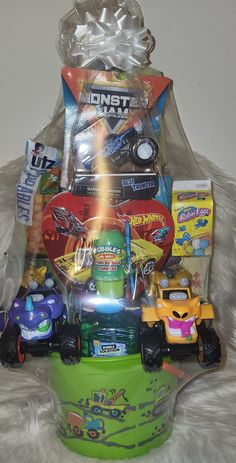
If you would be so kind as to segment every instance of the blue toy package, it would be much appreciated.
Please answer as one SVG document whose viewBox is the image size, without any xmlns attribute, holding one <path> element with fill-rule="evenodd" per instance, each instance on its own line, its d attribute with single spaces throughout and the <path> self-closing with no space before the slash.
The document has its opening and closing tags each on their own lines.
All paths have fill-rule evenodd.
<svg viewBox="0 0 236 463">
<path fill-rule="evenodd" d="M 67 187 L 73 176 L 74 171 L 85 175 L 89 173 L 114 174 L 134 173 L 138 176 L 145 173 L 155 173 L 154 165 L 163 165 L 164 160 L 159 157 L 158 137 L 160 133 L 161 112 L 170 86 L 170 79 L 156 75 L 128 75 L 114 71 L 108 72 L 75 68 L 64 68 L 62 72 L 63 88 L 66 111 L 65 126 L 65 137 L 62 182 L 63 187 Z M 159 112 L 157 113 L 158 104 L 160 99 Z"/>
</svg>

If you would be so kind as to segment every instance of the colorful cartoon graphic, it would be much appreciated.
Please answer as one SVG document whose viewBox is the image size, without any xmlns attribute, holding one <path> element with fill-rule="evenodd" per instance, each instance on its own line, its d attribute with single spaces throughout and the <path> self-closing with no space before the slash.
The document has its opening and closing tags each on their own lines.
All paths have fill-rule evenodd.
<svg viewBox="0 0 236 463">
<path fill-rule="evenodd" d="M 175 232 L 174 241 L 172 249 L 172 254 L 178 256 L 194 256 L 199 257 L 211 255 L 212 243 L 213 211 L 213 201 L 210 181 L 177 181 L 173 183 L 172 204 L 172 214 L 175 225 Z"/>
<path fill-rule="evenodd" d="M 155 445 L 170 432 L 172 423 L 172 413 L 174 405 L 174 393 L 175 381 L 172 376 L 166 373 L 148 375 L 143 373 L 139 364 L 137 374 L 142 384 L 129 384 L 129 396 L 126 389 L 117 387 L 104 388 L 100 387 L 95 390 L 91 390 L 90 394 L 85 392 L 84 396 L 78 400 L 78 393 L 74 387 L 69 395 L 64 395 L 62 403 L 62 411 L 58 425 L 58 431 L 64 443 L 70 448 L 80 448 L 80 453 L 86 446 L 95 444 L 94 453 L 98 444 L 101 455 L 103 446 L 105 455 L 109 450 L 120 456 L 124 453 L 127 458 L 129 451 L 138 455 Z M 61 392 L 65 386 L 65 382 L 73 380 L 61 381 Z M 63 369 L 59 364 L 58 366 L 62 374 Z M 84 364 L 79 367 L 88 368 Z M 114 368 L 114 362 L 111 367 Z"/>
<path fill-rule="evenodd" d="M 126 390 L 122 389 L 116 393 L 115 389 L 112 391 L 107 391 L 103 389 L 99 391 L 93 391 L 92 394 L 91 399 L 88 399 L 87 402 L 88 406 L 92 412 L 96 415 L 100 415 L 107 411 L 111 417 L 116 418 L 122 414 L 126 413 L 128 399 L 124 396 Z M 123 396 L 125 403 L 117 404 L 117 402 Z"/>
<path fill-rule="evenodd" d="M 58 424 L 58 431 L 63 437 L 67 437 L 67 433 L 68 429 L 76 438 L 82 438 L 84 435 L 86 433 L 90 439 L 99 439 L 102 433 L 105 433 L 103 419 L 93 419 L 92 415 L 85 414 L 83 417 L 76 413 L 72 412 L 67 412 L 65 418 L 65 423 L 68 425 L 62 424 L 63 423 Z"/>
</svg>

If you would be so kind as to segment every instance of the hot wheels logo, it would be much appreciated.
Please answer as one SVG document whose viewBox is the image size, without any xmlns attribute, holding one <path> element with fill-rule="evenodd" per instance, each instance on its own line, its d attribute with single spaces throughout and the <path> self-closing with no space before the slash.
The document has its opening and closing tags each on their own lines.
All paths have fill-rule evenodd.
<svg viewBox="0 0 236 463">
<path fill-rule="evenodd" d="M 200 208 L 192 207 L 188 207 L 183 209 L 178 213 L 177 220 L 178 223 L 182 223 L 188 221 L 189 221 L 197 217 L 200 217 L 209 216 L 211 212 L 211 209 L 207 208 Z"/>
<path fill-rule="evenodd" d="M 148 213 L 150 214 L 146 214 L 132 215 L 134 216 L 123 214 L 118 214 L 118 218 L 123 222 L 129 222 L 131 226 L 139 226 L 152 223 L 153 222 L 157 222 L 157 221 L 162 224 L 163 227 L 166 223 L 166 218 L 161 214 L 156 214 Z"/>
</svg>

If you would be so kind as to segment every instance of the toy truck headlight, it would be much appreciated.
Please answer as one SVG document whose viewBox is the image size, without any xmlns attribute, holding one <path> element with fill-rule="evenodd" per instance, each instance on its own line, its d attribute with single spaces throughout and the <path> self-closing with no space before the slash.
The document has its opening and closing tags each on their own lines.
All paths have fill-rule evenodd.
<svg viewBox="0 0 236 463">
<path fill-rule="evenodd" d="M 50 289 L 51 288 L 55 287 L 54 286 L 54 280 L 50 278 L 47 278 L 45 281 L 45 286 Z"/>
<path fill-rule="evenodd" d="M 160 287 L 164 288 L 168 288 L 169 286 L 169 280 L 166 278 L 162 278 L 164 279 L 160 280 Z"/>
<path fill-rule="evenodd" d="M 182 287 L 188 287 L 190 283 L 189 279 L 185 277 L 181 278 L 179 281 L 179 285 Z"/>
<path fill-rule="evenodd" d="M 29 282 L 28 287 L 30 290 L 35 290 L 37 289 L 39 285 L 38 285 L 37 281 L 32 280 L 32 281 Z"/>
</svg>

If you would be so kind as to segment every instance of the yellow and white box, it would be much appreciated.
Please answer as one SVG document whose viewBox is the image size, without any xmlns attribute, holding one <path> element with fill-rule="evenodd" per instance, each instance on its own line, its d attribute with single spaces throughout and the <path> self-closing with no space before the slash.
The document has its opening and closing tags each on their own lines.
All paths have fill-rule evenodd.
<svg viewBox="0 0 236 463">
<path fill-rule="evenodd" d="M 194 256 L 198 257 L 211 255 L 212 251 L 213 225 L 213 202 L 211 180 L 193 180 L 191 181 L 176 181 L 173 183 L 172 198 L 172 216 L 174 221 L 175 227 L 174 241 L 171 253 L 175 256 Z"/>
</svg>

